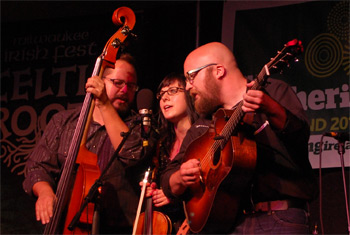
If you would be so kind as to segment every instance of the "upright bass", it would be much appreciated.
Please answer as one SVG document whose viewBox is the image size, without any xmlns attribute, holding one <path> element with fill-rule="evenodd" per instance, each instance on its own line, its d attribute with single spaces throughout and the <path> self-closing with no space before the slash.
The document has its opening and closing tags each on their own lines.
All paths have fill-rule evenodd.
<svg viewBox="0 0 350 235">
<path fill-rule="evenodd" d="M 93 216 L 95 209 L 94 203 L 89 203 L 86 208 L 82 213 L 77 224 L 74 228 L 67 228 L 80 208 L 91 187 L 100 175 L 100 170 L 97 164 L 97 155 L 89 151 L 85 145 L 94 107 L 93 94 L 87 93 L 85 97 L 81 111 L 73 137 L 56 191 L 57 200 L 55 204 L 52 217 L 49 223 L 45 226 L 44 234 L 54 234 L 61 233 L 68 234 L 77 233 L 82 234 L 91 233 L 93 221 Z M 112 35 L 106 44 L 101 54 L 96 61 L 92 76 L 97 76 L 102 77 L 105 68 L 113 68 L 116 61 L 117 53 L 124 40 L 130 35 L 135 23 L 135 13 L 129 8 L 125 7 L 121 7 L 114 11 L 112 18 L 113 23 L 119 27 L 116 33 Z"/>
</svg>

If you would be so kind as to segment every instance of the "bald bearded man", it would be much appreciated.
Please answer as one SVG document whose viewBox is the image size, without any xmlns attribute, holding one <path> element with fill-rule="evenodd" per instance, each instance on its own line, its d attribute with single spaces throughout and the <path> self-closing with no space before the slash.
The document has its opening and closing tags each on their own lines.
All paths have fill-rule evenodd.
<svg viewBox="0 0 350 235">
<path fill-rule="evenodd" d="M 246 136 L 251 136 L 256 143 L 256 166 L 250 180 L 245 180 L 239 176 L 239 172 L 244 172 L 244 169 L 233 169 L 221 184 L 218 192 L 225 191 L 228 195 L 235 194 L 234 198 L 230 196 L 216 200 L 221 204 L 213 203 L 212 211 L 223 211 L 221 217 L 211 215 L 200 233 L 247 234 L 272 233 L 304 234 L 309 232 L 308 221 L 308 203 L 316 197 L 318 193 L 317 186 L 308 157 L 308 150 L 309 128 L 308 119 L 294 91 L 284 82 L 270 78 L 265 86 L 259 90 L 250 89 L 255 82 L 247 80 L 240 71 L 233 53 L 224 45 L 218 42 L 212 42 L 197 48 L 188 55 L 184 63 L 184 70 L 187 81 L 186 88 L 193 97 L 196 110 L 203 117 L 192 125 L 184 140 L 179 153 L 164 172 L 161 179 L 163 191 L 167 197 L 180 198 L 187 202 L 194 196 L 190 189 L 209 187 L 203 177 L 202 163 L 199 159 L 203 156 L 192 157 L 188 161 L 184 161 L 186 151 L 193 141 L 208 131 L 212 120 L 212 116 L 219 108 L 230 109 L 235 109 L 242 100 L 241 110 L 245 113 L 255 113 L 252 125 L 242 129 Z M 202 211 L 192 212 L 186 212 L 190 225 Z M 238 194 L 235 188 L 240 180 L 247 183 Z M 237 152 L 242 146 L 238 145 L 232 152 Z M 219 205 L 223 208 L 214 208 Z M 237 213 L 232 211 L 237 209 Z M 204 146 L 195 146 L 199 148 Z"/>
</svg>

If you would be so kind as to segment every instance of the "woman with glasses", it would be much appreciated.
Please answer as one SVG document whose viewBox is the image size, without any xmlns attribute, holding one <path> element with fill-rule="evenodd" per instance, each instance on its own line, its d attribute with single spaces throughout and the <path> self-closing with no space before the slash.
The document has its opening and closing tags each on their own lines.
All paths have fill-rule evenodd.
<svg viewBox="0 0 350 235">
<path fill-rule="evenodd" d="M 186 84 L 185 77 L 181 74 L 171 73 L 164 78 L 158 87 L 157 98 L 159 102 L 159 117 L 160 135 L 161 137 L 158 144 L 158 155 L 156 161 L 159 161 L 158 176 L 162 173 L 161 172 L 171 160 L 175 157 L 179 150 L 187 131 L 198 117 L 194 109 L 190 95 L 185 89 Z M 158 179 L 150 185 L 147 189 L 146 197 L 151 195 L 153 201 L 154 209 L 167 215 L 170 219 L 172 223 L 172 233 L 175 234 L 178 230 L 185 217 L 184 215 L 182 203 L 179 201 L 169 199 L 164 195 L 163 190 L 159 188 L 159 178 Z"/>
</svg>

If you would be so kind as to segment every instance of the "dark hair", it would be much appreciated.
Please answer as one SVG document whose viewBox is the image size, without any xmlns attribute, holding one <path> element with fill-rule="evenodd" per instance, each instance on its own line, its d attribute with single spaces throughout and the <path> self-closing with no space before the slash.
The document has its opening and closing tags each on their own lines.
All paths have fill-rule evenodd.
<svg viewBox="0 0 350 235">
<path fill-rule="evenodd" d="M 132 65 L 132 66 L 136 68 L 136 61 L 135 59 L 132 55 L 128 53 L 123 53 L 125 54 L 121 54 L 119 58 L 121 60 L 123 60 L 127 62 Z"/>
<path fill-rule="evenodd" d="M 137 65 L 136 60 L 131 54 L 127 53 L 123 53 L 123 55 L 122 53 L 118 59 L 119 60 L 120 60 L 124 61 L 128 63 L 134 68 L 136 77 L 137 79 Z"/>
<path fill-rule="evenodd" d="M 158 115 L 159 128 L 161 139 L 162 145 L 168 157 L 170 156 L 170 151 L 172 148 L 175 141 L 176 136 L 173 123 L 172 123 L 165 119 L 163 114 L 160 109 Z M 179 86 L 185 88 L 186 86 L 186 82 L 185 78 L 183 74 L 174 73 L 170 73 L 164 78 L 158 87 L 157 92 L 158 94 L 162 88 L 170 85 L 175 82 L 178 82 Z M 192 98 L 189 93 L 189 92 L 185 90 L 185 98 L 187 106 L 187 114 L 189 115 L 191 123 L 192 124 L 198 119 L 198 115 L 195 111 Z"/>
</svg>

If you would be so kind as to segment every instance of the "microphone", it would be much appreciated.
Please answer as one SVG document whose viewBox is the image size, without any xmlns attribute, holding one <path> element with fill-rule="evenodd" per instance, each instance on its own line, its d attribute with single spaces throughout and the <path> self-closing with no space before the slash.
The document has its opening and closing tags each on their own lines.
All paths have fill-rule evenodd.
<svg viewBox="0 0 350 235">
<path fill-rule="evenodd" d="M 138 92 L 137 99 L 137 106 L 141 120 L 141 137 L 144 139 L 143 144 L 144 147 L 148 145 L 148 138 L 149 138 L 152 126 L 152 122 L 151 118 L 152 114 L 153 96 L 153 92 L 149 89 L 143 89 Z"/>
<path fill-rule="evenodd" d="M 349 141 L 349 132 L 327 132 L 322 135 L 327 136 L 333 137 L 339 141 L 343 142 L 344 141 Z"/>
</svg>

